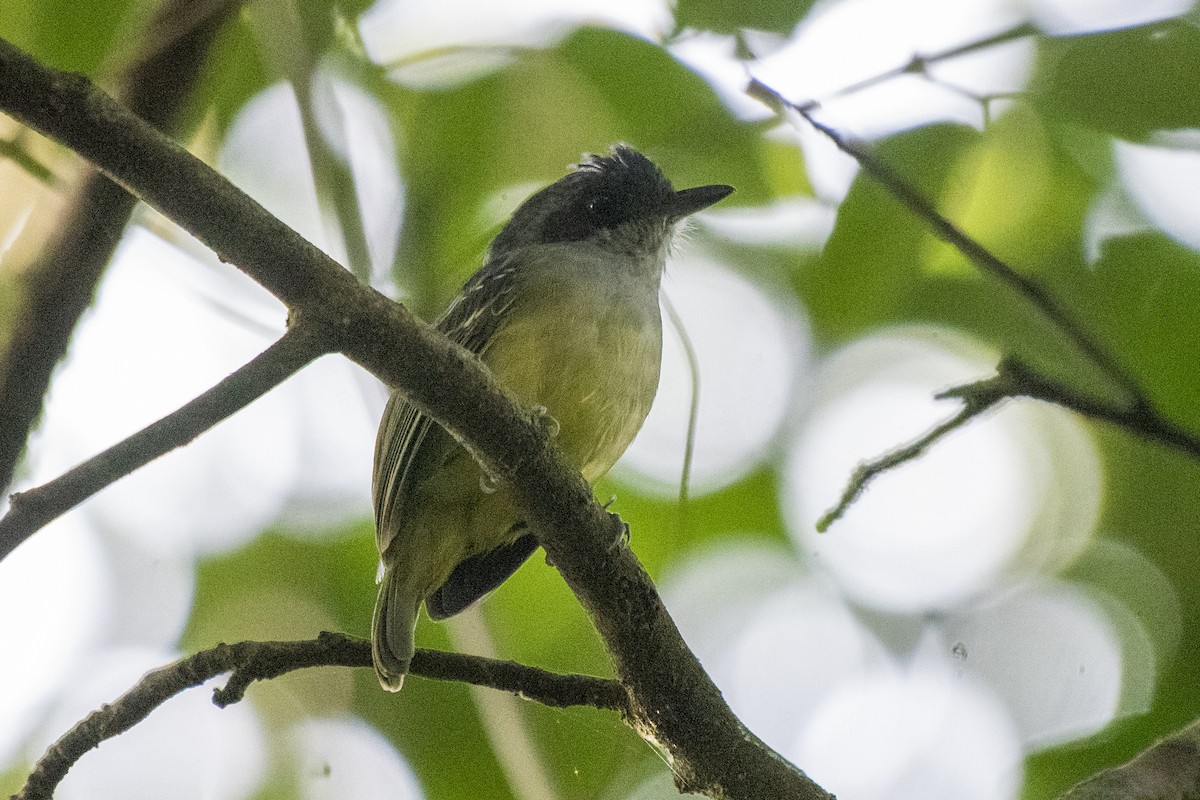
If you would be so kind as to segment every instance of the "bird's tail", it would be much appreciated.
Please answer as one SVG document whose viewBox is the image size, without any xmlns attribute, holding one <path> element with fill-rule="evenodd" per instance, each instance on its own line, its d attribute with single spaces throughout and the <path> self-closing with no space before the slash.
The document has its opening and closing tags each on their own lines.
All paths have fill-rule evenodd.
<svg viewBox="0 0 1200 800">
<path fill-rule="evenodd" d="M 419 599 L 412 597 L 404 578 L 404 571 L 393 568 L 385 568 L 373 616 L 372 635 L 372 651 L 374 666 L 379 680 L 384 689 L 395 692 L 400 690 L 414 653 L 414 636 Z"/>
</svg>

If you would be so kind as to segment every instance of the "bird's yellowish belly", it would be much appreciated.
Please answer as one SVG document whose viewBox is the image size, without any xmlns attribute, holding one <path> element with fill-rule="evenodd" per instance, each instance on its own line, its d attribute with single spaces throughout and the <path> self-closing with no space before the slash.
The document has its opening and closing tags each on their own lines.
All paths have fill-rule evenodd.
<svg viewBox="0 0 1200 800">
<path fill-rule="evenodd" d="M 528 305 L 500 330 L 482 358 L 499 381 L 529 406 L 544 406 L 558 424 L 557 444 L 590 483 L 595 481 L 611 468 L 641 427 L 657 390 L 661 355 L 661 328 L 656 295 L 641 303 L 606 302 L 604 296 L 564 296 L 564 292 L 577 293 L 559 286 L 557 290 L 526 299 Z"/>
</svg>

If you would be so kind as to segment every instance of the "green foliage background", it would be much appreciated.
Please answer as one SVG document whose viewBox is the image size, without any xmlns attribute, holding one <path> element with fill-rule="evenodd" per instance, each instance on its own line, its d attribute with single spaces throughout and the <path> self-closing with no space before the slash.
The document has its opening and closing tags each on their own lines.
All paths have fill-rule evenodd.
<svg viewBox="0 0 1200 800">
<path fill-rule="evenodd" d="M 396 272 L 425 316 L 439 310 L 477 264 L 492 231 L 478 229 L 478 207 L 490 193 L 517 182 L 553 180 L 580 153 L 628 140 L 665 165 L 678 186 L 721 181 L 739 189 L 731 202 L 751 206 L 809 190 L 799 150 L 762 137 L 768 125 L 739 122 L 701 79 L 656 45 L 612 30 L 583 29 L 547 50 L 523 52 L 499 72 L 450 90 L 416 91 L 395 86 L 348 47 L 337 21 L 355 19 L 365 4 L 271 0 L 244 8 L 219 38 L 181 133 L 185 141 L 206 125 L 217 139 L 248 97 L 328 50 L 386 105 L 399 132 L 398 159 L 409 192 Z M 1112 240 L 1096 265 L 1086 265 L 1081 248 L 1082 218 L 1112 168 L 1109 136 L 1140 140 L 1158 128 L 1200 128 L 1200 27 L 1172 21 L 1144 28 L 1043 41 L 1030 93 L 984 132 L 936 124 L 880 142 L 878 153 L 996 253 L 1039 279 L 1083 317 L 1143 383 L 1163 411 L 1192 430 L 1200 430 L 1200 255 L 1155 232 Z M 831 347 L 883 325 L 926 320 L 957 328 L 1002 351 L 1016 352 L 1079 385 L 1101 393 L 1107 388 L 1018 297 L 977 272 L 873 182 L 860 178 L 840 208 L 835 231 L 823 254 L 725 245 L 731 263 L 789 291 L 808 310 L 821 347 Z M 1107 489 L 1101 530 L 1140 549 L 1174 581 L 1185 619 L 1184 641 L 1161 676 L 1153 712 L 1118 724 L 1092 739 L 1030 757 L 1025 797 L 1046 798 L 1100 768 L 1118 763 L 1200 713 L 1200 581 L 1200 469 L 1194 461 L 1102 426 L 1092 426 L 1103 453 Z M 245 550 L 203 564 L 185 650 L 245 638 L 307 637 L 326 627 L 366 636 L 374 592 L 374 541 L 365 508 L 362 522 L 319 543 L 303 543 L 270 530 Z M 277 723 L 307 713 L 353 710 L 393 739 L 417 772 L 430 798 L 485 800 L 510 796 L 465 687 L 413 679 L 398 697 L 383 696 L 368 670 L 349 677 L 297 675 L 252 690 L 252 699 Z M 675 504 L 638 495 L 636 487 L 603 485 L 598 495 L 620 494 L 620 513 L 632 526 L 634 548 L 656 577 L 687 553 L 738 532 L 787 543 L 777 508 L 775 463 L 769 462 L 734 486 L 694 501 L 688 537 L 675 536 Z M 503 656 L 552 669 L 608 674 L 606 658 L 586 619 L 554 571 L 535 562 L 484 605 Z M 104 79 L 132 49 L 145 4 L 128 0 L 26 0 L 0 4 L 0 34 L 51 64 Z M 658 757 L 611 715 L 583 710 L 553 712 L 531 704 L 526 711 L 562 798 L 614 797 L 666 768 Z M 691 0 L 678 5 L 679 24 L 729 32 L 748 26 L 787 34 L 810 4 L 772 0 L 739 4 Z M 450 647 L 444 628 L 423 621 L 417 640 L 429 647 Z M 289 787 L 272 784 L 262 799 L 291 797 Z M 291 50 L 294 62 L 286 67 L 263 53 Z M 272 22 L 284 10 L 297 25 Z M 1075 577 L 1090 579 L 1086 559 Z"/>
</svg>

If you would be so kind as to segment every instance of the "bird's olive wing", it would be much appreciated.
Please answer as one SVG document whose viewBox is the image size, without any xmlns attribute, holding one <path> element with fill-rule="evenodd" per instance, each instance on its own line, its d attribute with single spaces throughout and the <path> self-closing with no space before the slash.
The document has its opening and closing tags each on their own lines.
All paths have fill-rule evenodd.
<svg viewBox="0 0 1200 800">
<path fill-rule="evenodd" d="M 408 515 L 406 505 L 416 486 L 430 477 L 457 443 L 429 417 L 420 411 L 397 391 L 387 403 L 376 441 L 373 480 L 374 507 L 379 551 L 385 552 L 395 537 L 402 535 Z M 514 274 L 507 259 L 500 259 L 489 263 L 470 279 L 436 324 L 437 329 L 472 353 L 482 355 L 501 323 L 514 298 Z"/>
</svg>

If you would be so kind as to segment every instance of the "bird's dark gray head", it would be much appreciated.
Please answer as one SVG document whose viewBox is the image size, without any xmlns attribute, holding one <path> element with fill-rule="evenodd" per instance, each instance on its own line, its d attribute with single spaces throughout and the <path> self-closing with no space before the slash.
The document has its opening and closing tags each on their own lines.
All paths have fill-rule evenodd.
<svg viewBox="0 0 1200 800">
<path fill-rule="evenodd" d="M 716 185 L 676 191 L 656 165 L 643 155 L 627 145 L 618 144 L 606 156 L 588 155 L 570 173 L 525 200 L 490 246 L 492 258 L 522 246 L 594 240 L 613 250 L 627 251 L 633 254 L 658 249 L 666 240 L 675 222 L 720 200 L 733 191 L 732 187 Z"/>
</svg>

